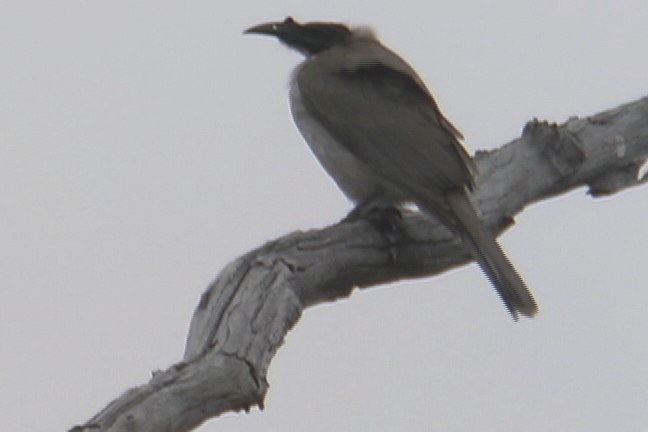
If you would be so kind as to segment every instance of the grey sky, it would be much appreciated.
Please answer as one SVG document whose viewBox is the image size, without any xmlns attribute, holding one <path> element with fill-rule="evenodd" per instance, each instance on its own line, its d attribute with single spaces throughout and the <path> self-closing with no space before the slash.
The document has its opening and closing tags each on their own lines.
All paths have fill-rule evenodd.
<svg viewBox="0 0 648 432">
<path fill-rule="evenodd" d="M 189 320 L 202 291 L 224 265 L 245 251 L 294 230 L 321 227 L 339 220 L 351 207 L 313 159 L 290 120 L 286 96 L 288 75 L 300 57 L 267 38 L 241 36 L 242 30 L 256 23 L 285 18 L 335 20 L 374 26 L 385 43 L 401 53 L 425 79 L 448 116 L 464 133 L 469 149 L 496 147 L 518 136 L 526 121 L 534 117 L 560 122 L 573 115 L 588 115 L 645 96 L 648 89 L 647 27 L 648 1 L 469 1 L 439 2 L 257 1 L 222 3 L 211 1 L 8 1 L 0 16 L 0 283 L 0 431 L 61 431 L 88 418 L 123 391 L 148 380 L 151 372 L 180 360 Z M 582 189 L 528 208 L 501 240 L 542 304 L 538 319 L 513 324 L 475 264 L 430 279 L 357 292 L 348 300 L 307 310 L 271 366 L 266 412 L 226 416 L 203 425 L 200 431 L 353 431 L 431 430 L 454 431 L 637 431 L 648 423 L 647 275 L 646 224 L 648 188 L 638 188 L 607 199 L 591 200 Z"/>
</svg>

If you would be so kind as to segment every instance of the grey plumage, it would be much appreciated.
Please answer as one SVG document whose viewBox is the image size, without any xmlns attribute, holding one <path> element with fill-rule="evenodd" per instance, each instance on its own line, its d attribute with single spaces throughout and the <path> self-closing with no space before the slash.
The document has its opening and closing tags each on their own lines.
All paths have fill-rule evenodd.
<svg viewBox="0 0 648 432">
<path fill-rule="evenodd" d="M 289 46 L 305 54 L 306 58 L 293 73 L 290 96 L 291 108 L 295 122 L 313 152 L 343 192 L 358 205 L 396 205 L 412 201 L 423 211 L 433 215 L 468 241 L 476 258 L 514 319 L 520 315 L 533 316 L 538 310 L 531 294 L 500 248 L 493 235 L 479 219 L 469 198 L 474 182 L 474 164 L 460 142 L 461 134 L 442 114 L 432 96 L 416 73 L 404 60 L 381 44 L 370 31 L 364 29 L 352 31 L 344 25 L 333 23 L 312 23 L 301 25 L 288 17 L 284 22 L 265 24 L 251 28 L 247 32 L 273 35 Z"/>
</svg>

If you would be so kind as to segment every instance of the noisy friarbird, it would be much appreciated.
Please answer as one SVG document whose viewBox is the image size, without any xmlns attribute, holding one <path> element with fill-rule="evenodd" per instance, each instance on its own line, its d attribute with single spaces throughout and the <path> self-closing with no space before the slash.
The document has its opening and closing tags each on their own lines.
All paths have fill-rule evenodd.
<svg viewBox="0 0 648 432">
<path fill-rule="evenodd" d="M 491 232 L 480 219 L 470 199 L 474 181 L 474 163 L 460 142 L 461 134 L 443 115 L 432 96 L 419 76 L 403 59 L 380 43 L 371 30 L 364 28 L 352 29 L 340 23 L 316 22 L 301 24 L 289 17 L 283 21 L 258 25 L 245 32 L 273 36 L 307 57 L 293 72 L 290 88 L 290 104 L 295 123 L 317 158 L 339 187 L 360 209 L 375 207 L 392 207 L 407 203 L 415 203 L 419 209 L 433 216 L 467 240 L 473 250 L 475 258 L 495 288 L 512 317 L 517 320 L 520 315 L 532 317 L 538 310 L 531 293 L 505 255 Z"/>
</svg>

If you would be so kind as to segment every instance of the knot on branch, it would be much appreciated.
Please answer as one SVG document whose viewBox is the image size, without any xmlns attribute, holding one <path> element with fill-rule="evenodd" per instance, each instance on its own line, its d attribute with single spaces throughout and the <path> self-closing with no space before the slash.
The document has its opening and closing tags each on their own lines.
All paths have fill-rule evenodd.
<svg viewBox="0 0 648 432">
<path fill-rule="evenodd" d="M 539 150 L 540 154 L 544 156 L 549 165 L 561 176 L 566 176 L 575 173 L 586 159 L 586 155 L 581 142 L 577 137 L 565 128 L 561 128 L 555 123 L 550 123 L 533 119 L 525 125 L 522 136 L 531 142 L 534 147 Z"/>
</svg>

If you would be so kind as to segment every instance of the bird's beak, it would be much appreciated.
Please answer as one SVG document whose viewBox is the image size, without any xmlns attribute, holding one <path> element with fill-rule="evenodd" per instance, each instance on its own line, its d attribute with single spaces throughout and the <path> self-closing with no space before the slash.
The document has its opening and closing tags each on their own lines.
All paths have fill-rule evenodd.
<svg viewBox="0 0 648 432">
<path fill-rule="evenodd" d="M 257 34 L 275 36 L 279 34 L 284 23 L 282 22 L 275 22 L 271 23 L 267 23 L 254 26 L 244 31 L 244 34 Z"/>
</svg>

